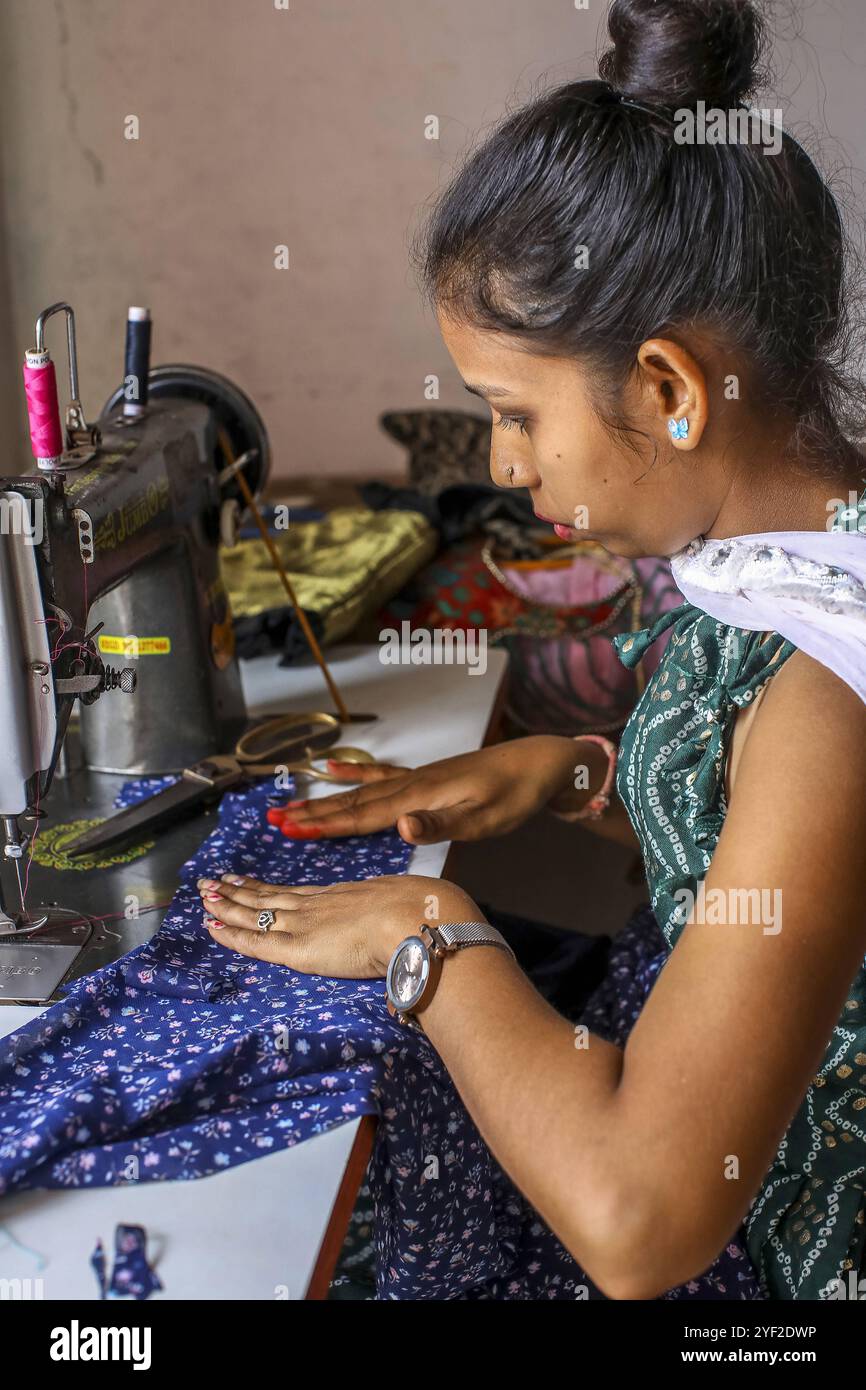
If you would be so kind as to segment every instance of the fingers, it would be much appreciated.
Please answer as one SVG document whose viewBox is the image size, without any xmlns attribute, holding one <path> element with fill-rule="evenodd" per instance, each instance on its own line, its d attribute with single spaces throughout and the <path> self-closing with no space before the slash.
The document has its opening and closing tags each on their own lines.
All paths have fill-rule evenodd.
<svg viewBox="0 0 866 1390">
<path fill-rule="evenodd" d="M 275 919 L 265 931 L 258 924 L 259 916 L 266 904 L 265 898 L 233 885 L 230 892 L 255 899 L 252 904 L 229 896 L 210 897 L 204 902 L 205 912 L 204 923 L 213 940 L 224 946 L 256 959 L 281 964 L 304 973 L 310 972 L 313 943 L 319 941 L 319 954 L 316 958 L 316 966 L 330 963 L 330 949 L 326 931 L 323 943 L 319 911 L 314 909 L 311 898 L 317 895 L 324 896 L 344 885 L 301 891 L 278 890 L 284 904 L 293 899 L 292 907 L 268 905 Z M 357 944 L 343 932 L 331 973 L 341 974 L 348 964 L 348 975 L 357 975 L 352 950 L 357 954 Z"/>
<path fill-rule="evenodd" d="M 212 924 L 206 918 L 206 925 L 213 939 L 222 945 L 254 959 L 287 965 L 297 968 L 294 958 L 295 954 L 295 939 L 290 933 L 285 933 L 253 931 L 236 926 L 228 926 L 220 923 Z"/>
<path fill-rule="evenodd" d="M 290 801 L 282 807 L 272 808 L 279 814 L 293 813 L 293 819 L 300 823 L 309 820 L 319 820 L 332 814 L 340 812 L 358 803 L 383 799 L 395 788 L 384 790 L 381 784 L 369 787 L 356 787 L 350 791 L 337 793 L 318 798 Z"/>
<path fill-rule="evenodd" d="M 447 818 L 440 813 L 428 811 L 414 811 L 399 816 L 396 825 L 397 830 L 403 840 L 409 844 L 418 845 L 439 843 L 455 836 L 447 832 L 444 823 Z"/>
<path fill-rule="evenodd" d="M 344 762 L 329 758 L 327 762 L 328 772 L 340 781 L 368 784 L 387 780 L 395 776 L 408 773 L 409 769 L 394 765 L 381 763 L 371 764 Z"/>
<path fill-rule="evenodd" d="M 202 878 L 196 879 L 196 885 L 200 891 L 205 888 L 213 890 L 220 889 L 222 885 L 226 884 L 258 890 L 271 889 L 279 892 L 280 885 L 272 885 L 247 876 L 232 874 L 222 874 L 219 879 Z"/>
<path fill-rule="evenodd" d="M 309 818 L 317 821 L 320 816 L 340 811 L 353 803 L 358 790 L 405 778 L 409 770 L 389 764 L 368 764 L 342 763 L 327 758 L 328 771 L 338 780 L 358 784 L 354 793 L 335 793 L 326 797 L 297 799 L 287 802 L 283 807 L 275 808 L 273 815 L 269 813 L 270 822 L 276 825 L 280 816 L 288 810 L 296 813 L 292 818 L 300 823 Z M 372 793 L 375 800 L 383 794 L 377 789 Z"/>
<path fill-rule="evenodd" d="M 288 908 L 288 889 L 277 888 L 267 891 L 221 883 L 201 888 L 200 891 L 205 911 L 218 916 L 220 906 L 227 903 L 234 903 L 254 910 L 256 915 L 266 907 L 277 908 Z"/>
<path fill-rule="evenodd" d="M 222 874 L 219 879 L 201 878 L 195 882 L 199 890 L 208 889 L 221 892 L 226 886 L 246 889 L 267 896 L 288 892 L 297 893 L 310 893 L 328 891 L 329 888 L 343 885 L 315 885 L 297 886 L 258 880 L 252 877 L 234 874 Z"/>
<path fill-rule="evenodd" d="M 207 916 L 206 921 L 214 921 L 219 925 L 238 927 L 250 932 L 264 934 L 258 924 L 258 918 L 263 909 L 261 902 L 252 905 L 225 897 L 205 899 L 204 905 Z M 282 909 L 271 909 L 274 913 L 275 921 L 269 930 L 277 933 L 287 931 L 290 914 Z"/>
<path fill-rule="evenodd" d="M 222 875 L 219 879 L 201 878 L 196 881 L 197 888 L 203 899 L 207 899 L 210 895 L 217 895 L 231 889 L 243 889 L 248 892 L 259 895 L 270 894 L 276 894 L 284 891 L 284 887 L 280 885 L 271 885 L 255 879 L 236 875 Z"/>
<path fill-rule="evenodd" d="M 263 909 L 280 910 L 284 912 L 296 912 L 307 898 L 332 893 L 348 886 L 343 884 L 323 885 L 307 885 L 295 888 L 287 886 L 258 884 L 252 881 L 242 882 L 231 876 L 224 876 L 218 881 L 199 879 L 198 887 L 205 912 L 226 921 L 224 908 L 231 904 L 251 910 L 256 918 Z"/>
<path fill-rule="evenodd" d="M 303 889 L 276 888 L 227 881 L 236 876 L 226 875 L 217 884 L 212 880 L 201 880 L 205 927 L 214 941 L 245 956 L 286 966 L 302 973 L 344 978 L 369 979 L 382 977 L 387 960 L 382 948 L 394 932 L 393 913 L 416 916 L 413 899 L 429 885 L 437 889 L 439 880 L 417 878 L 409 885 L 404 874 L 327 886 L 305 885 Z M 267 908 L 266 929 L 259 927 L 259 916 Z"/>
<path fill-rule="evenodd" d="M 328 797 L 309 802 L 304 807 L 288 808 L 281 814 L 278 808 L 267 813 L 269 822 L 277 826 L 288 839 L 317 839 L 364 834 L 392 827 L 401 809 L 402 794 L 393 790 L 383 794 L 379 788 L 360 787 L 335 797 Z"/>
<path fill-rule="evenodd" d="M 424 845 L 438 843 L 449 840 L 464 840 L 476 838 L 479 832 L 477 824 L 473 826 L 472 821 L 480 809 L 477 804 L 469 801 L 464 801 L 436 810 L 416 810 L 402 814 L 397 818 L 396 827 L 402 839 L 412 845 Z"/>
<path fill-rule="evenodd" d="M 365 800 L 356 793 L 348 793 L 345 797 L 323 799 L 341 802 L 340 808 L 324 815 L 318 809 L 323 803 L 311 803 L 304 811 L 268 812 L 268 818 L 287 838 L 302 840 L 366 834 L 396 825 L 398 832 L 407 843 L 417 845 L 432 844 L 450 840 L 477 838 L 482 832 L 477 821 L 480 808 L 476 802 L 462 801 L 442 808 L 405 811 L 405 791 L 373 800 Z"/>
</svg>

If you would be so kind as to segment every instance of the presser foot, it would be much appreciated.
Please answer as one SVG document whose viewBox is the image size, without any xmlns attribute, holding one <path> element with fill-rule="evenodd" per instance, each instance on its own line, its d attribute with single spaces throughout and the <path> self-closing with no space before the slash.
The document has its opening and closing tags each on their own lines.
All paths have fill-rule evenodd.
<svg viewBox="0 0 866 1390">
<path fill-rule="evenodd" d="M 0 1003 L 49 1003 L 92 936 L 93 922 L 76 910 L 54 907 L 50 907 L 12 916 L 0 912 Z"/>
</svg>

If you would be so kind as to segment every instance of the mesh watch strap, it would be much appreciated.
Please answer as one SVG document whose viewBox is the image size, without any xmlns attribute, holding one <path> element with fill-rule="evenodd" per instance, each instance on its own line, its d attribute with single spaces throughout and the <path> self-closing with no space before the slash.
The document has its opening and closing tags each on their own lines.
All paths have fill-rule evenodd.
<svg viewBox="0 0 866 1390">
<path fill-rule="evenodd" d="M 514 953 L 505 939 L 497 929 L 486 923 L 443 923 L 436 930 L 439 937 L 446 948 L 452 950 L 478 945 L 492 945 L 503 949 L 514 958 Z"/>
</svg>

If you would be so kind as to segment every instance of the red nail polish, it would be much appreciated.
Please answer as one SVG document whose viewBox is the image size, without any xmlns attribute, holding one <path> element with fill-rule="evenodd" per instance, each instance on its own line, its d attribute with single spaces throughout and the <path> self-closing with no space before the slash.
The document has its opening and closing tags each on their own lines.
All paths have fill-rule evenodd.
<svg viewBox="0 0 866 1390">
<path fill-rule="evenodd" d="M 286 804 L 284 809 L 294 809 L 306 807 L 309 803 L 308 800 L 295 800 L 287 803 Z"/>
<path fill-rule="evenodd" d="M 301 826 L 291 820 L 287 818 L 282 821 L 281 828 L 283 835 L 288 838 L 307 839 L 314 839 L 321 838 L 321 831 L 319 827 L 312 825 Z"/>
<path fill-rule="evenodd" d="M 219 901 L 222 895 L 214 891 L 213 893 L 206 893 L 205 896 L 206 900 L 213 901 Z"/>
</svg>

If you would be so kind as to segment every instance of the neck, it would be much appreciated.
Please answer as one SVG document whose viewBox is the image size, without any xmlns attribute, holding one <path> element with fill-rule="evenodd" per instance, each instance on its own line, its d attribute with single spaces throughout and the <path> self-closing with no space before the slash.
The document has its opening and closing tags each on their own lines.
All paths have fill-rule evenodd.
<svg viewBox="0 0 866 1390">
<path fill-rule="evenodd" d="M 754 460 L 760 453 L 754 452 L 729 474 L 728 485 L 719 505 L 712 525 L 704 534 L 711 539 L 723 539 L 733 536 L 782 531 L 826 531 L 837 504 L 860 497 L 866 483 L 866 458 L 850 445 L 847 455 L 832 465 L 814 460 L 794 465 L 778 451 L 767 452 L 761 472 L 755 472 Z"/>
</svg>

